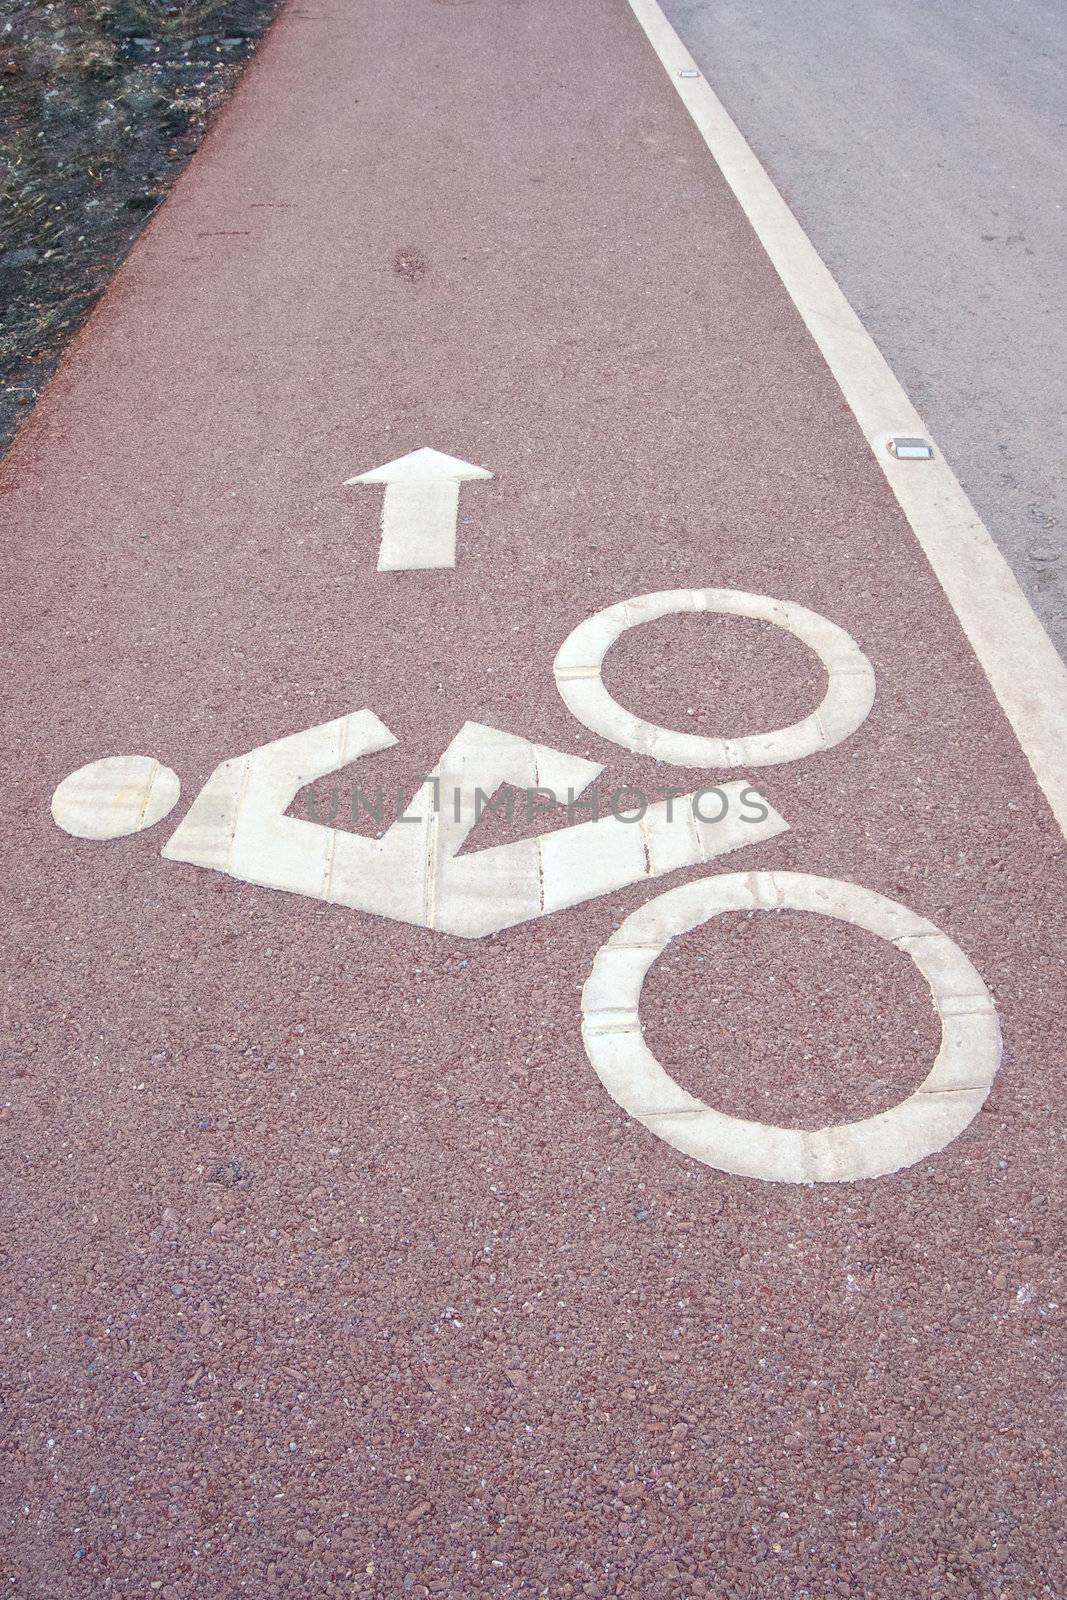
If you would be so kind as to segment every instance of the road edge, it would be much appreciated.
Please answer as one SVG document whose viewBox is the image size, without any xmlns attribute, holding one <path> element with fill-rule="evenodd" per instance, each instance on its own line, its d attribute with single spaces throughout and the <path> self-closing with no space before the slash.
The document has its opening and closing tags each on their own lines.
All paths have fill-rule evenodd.
<svg viewBox="0 0 1067 1600">
<path fill-rule="evenodd" d="M 1067 668 L 990 534 L 902 386 L 768 174 L 655 0 L 629 0 L 629 5 L 833 375 L 942 588 L 1006 716 L 1063 833 L 1067 838 Z M 890 437 L 921 435 L 935 444 L 935 459 L 928 461 L 897 460 L 886 447 Z"/>
</svg>

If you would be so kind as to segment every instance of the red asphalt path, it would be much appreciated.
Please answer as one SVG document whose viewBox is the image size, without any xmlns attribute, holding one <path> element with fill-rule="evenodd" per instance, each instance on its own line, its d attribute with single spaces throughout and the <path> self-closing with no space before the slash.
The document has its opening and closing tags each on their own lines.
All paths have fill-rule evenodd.
<svg viewBox="0 0 1067 1600">
<path fill-rule="evenodd" d="M 7 646 L 3 849 L 8 949 L 0 1133 L 4 1204 L 0 1592 L 22 1597 L 451 1596 L 1035 1596 L 1067 1593 L 1063 1545 L 1063 842 L 969 646 L 825 366 L 623 0 L 323 4 L 287 6 L 209 141 L 143 238 L 11 452 L 0 480 Z M 580 991 L 600 944 L 652 894 L 719 868 L 691 869 L 474 942 L 428 932 L 161 859 L 160 847 L 220 760 L 368 705 L 400 739 L 373 767 L 391 785 L 427 772 L 468 717 L 606 763 L 604 786 L 699 787 L 706 773 L 666 771 L 584 730 L 566 710 L 551 677 L 555 650 L 583 617 L 634 594 L 692 586 L 734 587 L 800 602 L 845 627 L 875 665 L 878 699 L 860 731 L 826 754 L 752 774 L 792 830 L 724 860 L 721 871 L 789 869 L 847 879 L 906 903 L 958 941 L 997 998 L 1006 1052 L 989 1100 L 958 1140 L 904 1172 L 870 1181 L 797 1187 L 725 1175 L 678 1153 L 614 1105 L 581 1044 Z M 860 1118 L 898 1103 L 927 1073 L 938 1039 L 927 990 L 906 956 L 851 927 L 785 912 L 718 919 L 673 945 L 648 976 L 642 1014 L 649 1046 L 687 1088 L 724 1112 L 810 1127 Z M 733 734 L 795 721 L 818 701 L 822 674 L 801 646 L 765 624 L 675 617 L 630 632 L 611 653 L 605 681 L 629 709 L 668 726 Z M 493 481 L 463 486 L 456 571 L 377 573 L 381 493 L 343 480 L 425 444 L 490 468 Z M 58 780 L 97 756 L 156 755 L 182 778 L 180 807 L 151 831 L 103 844 L 60 833 L 48 810 Z"/>
</svg>

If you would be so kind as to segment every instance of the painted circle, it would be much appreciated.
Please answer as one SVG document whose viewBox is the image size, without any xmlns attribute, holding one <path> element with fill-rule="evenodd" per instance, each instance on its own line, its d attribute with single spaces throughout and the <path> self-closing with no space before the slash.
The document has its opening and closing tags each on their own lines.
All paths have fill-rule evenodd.
<svg viewBox="0 0 1067 1600">
<path fill-rule="evenodd" d="M 558 690 L 572 714 L 586 727 L 625 748 L 677 766 L 717 768 L 756 767 L 801 759 L 839 744 L 860 726 L 874 705 L 875 689 L 874 667 L 846 631 L 819 614 L 791 602 L 737 590 L 705 589 L 661 591 L 619 602 L 587 618 L 572 631 L 557 653 L 553 668 Z M 827 672 L 828 686 L 823 701 L 808 717 L 788 727 L 732 739 L 709 737 L 668 729 L 631 714 L 610 695 L 602 680 L 602 665 L 607 652 L 623 633 L 637 625 L 669 614 L 714 613 L 771 622 L 795 636 L 817 655 Z"/>
<path fill-rule="evenodd" d="M 64 779 L 55 790 L 51 804 L 53 818 L 59 827 L 73 836 L 100 840 L 124 837 L 150 828 L 169 813 L 179 798 L 180 782 L 175 772 L 151 757 L 135 755 L 107 757 L 87 764 Z"/>
<path fill-rule="evenodd" d="M 699 879 L 652 899 L 630 916 L 599 951 L 582 993 L 583 1038 L 589 1059 L 612 1099 L 668 1144 L 721 1171 L 780 1182 L 848 1181 L 894 1173 L 945 1147 L 972 1121 L 989 1091 L 1001 1057 L 1001 1036 L 993 999 L 967 955 L 937 927 L 896 902 L 842 880 L 785 872 L 720 875 Z M 646 974 L 671 939 L 726 912 L 783 909 L 806 911 L 846 921 L 890 942 L 910 956 L 929 986 L 941 1028 L 941 1047 L 929 1074 L 911 1095 L 886 1111 L 859 1121 L 812 1130 L 778 1126 L 721 1114 L 684 1090 L 664 1069 L 644 1044 L 639 1014 L 640 997 Z"/>
</svg>

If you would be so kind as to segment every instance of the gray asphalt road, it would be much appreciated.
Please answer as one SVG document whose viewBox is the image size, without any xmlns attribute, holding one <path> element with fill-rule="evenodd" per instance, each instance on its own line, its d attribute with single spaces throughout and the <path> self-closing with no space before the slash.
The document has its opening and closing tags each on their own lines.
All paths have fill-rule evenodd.
<svg viewBox="0 0 1067 1600">
<path fill-rule="evenodd" d="M 661 0 L 665 11 L 771 175 L 914 400 L 1012 566 L 1061 652 L 1067 654 L 1067 480 L 1064 443 L 1067 414 L 1067 9 L 1060 0 L 892 0 Z"/>
</svg>

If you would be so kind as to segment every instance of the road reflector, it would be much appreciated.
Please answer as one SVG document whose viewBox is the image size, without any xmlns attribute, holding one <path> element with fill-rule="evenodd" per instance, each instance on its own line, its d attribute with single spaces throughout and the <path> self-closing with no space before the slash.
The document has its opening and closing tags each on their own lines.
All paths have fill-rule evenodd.
<svg viewBox="0 0 1067 1600">
<path fill-rule="evenodd" d="M 689 69 L 679 69 L 678 76 L 682 78 L 694 79 L 700 77 L 699 70 L 691 68 Z"/>
<path fill-rule="evenodd" d="M 934 450 L 929 441 L 919 437 L 891 437 L 888 442 L 887 447 L 890 453 L 899 459 L 934 459 Z"/>
</svg>

